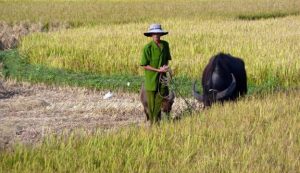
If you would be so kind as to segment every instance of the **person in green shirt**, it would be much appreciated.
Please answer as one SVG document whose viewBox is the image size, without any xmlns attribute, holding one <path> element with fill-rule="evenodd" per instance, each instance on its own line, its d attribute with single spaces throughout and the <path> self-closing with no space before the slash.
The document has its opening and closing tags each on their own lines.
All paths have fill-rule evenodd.
<svg viewBox="0 0 300 173">
<path fill-rule="evenodd" d="M 168 34 L 169 33 L 161 29 L 161 24 L 151 24 L 148 31 L 143 34 L 148 37 L 152 37 L 152 41 L 145 45 L 143 51 L 141 59 L 141 63 L 140 65 L 144 68 L 145 72 L 145 80 L 144 85 L 146 93 L 148 108 L 149 118 L 151 123 L 158 122 L 161 118 L 161 106 L 163 98 L 161 97 L 168 95 L 168 87 L 160 84 L 159 79 L 160 74 L 164 75 L 169 69 L 168 64 L 171 59 L 170 51 L 168 42 L 160 39 L 161 36 Z"/>
</svg>

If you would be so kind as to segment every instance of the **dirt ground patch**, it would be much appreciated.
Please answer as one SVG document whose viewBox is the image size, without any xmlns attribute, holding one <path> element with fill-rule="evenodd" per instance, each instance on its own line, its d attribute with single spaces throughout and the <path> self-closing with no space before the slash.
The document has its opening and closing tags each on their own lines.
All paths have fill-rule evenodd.
<svg viewBox="0 0 300 173">
<path fill-rule="evenodd" d="M 139 100 L 139 95 L 130 93 L 116 93 L 109 99 L 103 99 L 103 96 L 109 91 L 95 91 L 81 88 L 59 87 L 54 87 L 42 85 L 31 85 L 26 83 L 6 82 L 2 85 L 11 93 L 15 93 L 8 97 L 0 99 L 0 149 L 8 147 L 17 141 L 26 144 L 32 144 L 38 142 L 43 137 L 52 133 L 58 134 L 67 131 L 71 131 L 77 129 L 83 129 L 88 131 L 103 130 L 110 130 L 134 124 L 140 125 L 146 123 L 142 105 Z M 177 98 L 173 106 L 173 116 L 178 116 L 180 112 L 186 108 L 186 106 L 183 99 Z"/>
</svg>

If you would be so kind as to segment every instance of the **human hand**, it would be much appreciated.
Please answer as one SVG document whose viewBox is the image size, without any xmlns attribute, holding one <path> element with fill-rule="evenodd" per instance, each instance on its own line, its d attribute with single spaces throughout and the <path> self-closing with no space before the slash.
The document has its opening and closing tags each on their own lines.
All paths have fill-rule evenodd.
<svg viewBox="0 0 300 173">
<path fill-rule="evenodd" d="M 159 71 L 160 73 L 164 73 L 168 71 L 169 69 L 170 68 L 166 65 L 165 65 L 161 67 L 160 66 Z"/>
</svg>

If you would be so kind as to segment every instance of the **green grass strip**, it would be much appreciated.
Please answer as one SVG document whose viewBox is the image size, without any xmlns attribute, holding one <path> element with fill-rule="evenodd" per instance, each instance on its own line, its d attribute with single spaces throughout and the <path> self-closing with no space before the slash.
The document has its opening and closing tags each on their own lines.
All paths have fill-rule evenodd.
<svg viewBox="0 0 300 173">
<path fill-rule="evenodd" d="M 91 88 L 100 90 L 105 89 L 116 91 L 139 92 L 139 89 L 143 80 L 143 76 L 121 75 L 102 75 L 86 73 L 80 73 L 61 69 L 51 68 L 41 65 L 35 65 L 29 64 L 26 58 L 22 58 L 16 50 L 12 50 L 10 51 L 6 51 L 0 52 L 0 62 L 3 62 L 4 66 L 2 72 L 6 78 L 12 78 L 21 81 L 27 81 L 33 83 L 44 83 L 50 85 L 71 86 Z M 182 94 L 186 96 L 191 92 L 191 88 L 192 82 L 190 79 L 183 77 L 175 78 L 176 84 L 180 86 L 179 90 Z M 128 87 L 128 82 L 130 84 Z"/>
<path fill-rule="evenodd" d="M 83 87 L 92 89 L 103 90 L 119 91 L 128 92 L 133 92 L 138 93 L 143 80 L 143 76 L 123 75 L 114 74 L 112 75 L 103 75 L 87 73 L 82 73 L 65 70 L 64 69 L 50 68 L 43 65 L 33 65 L 29 63 L 26 58 L 20 56 L 17 50 L 11 50 L 7 51 L 0 51 L 0 60 L 3 64 L 2 74 L 7 78 L 15 79 L 19 81 L 26 81 L 32 83 L 43 83 L 48 85 L 69 86 Z M 263 85 L 257 86 L 248 81 L 248 88 L 249 94 L 253 94 L 271 92 L 279 89 L 283 89 L 279 86 L 279 84 L 275 77 L 270 76 L 266 82 Z M 192 85 L 194 80 L 186 77 L 180 76 L 174 78 L 176 89 L 177 87 L 177 92 L 180 92 L 181 96 L 187 96 L 192 97 Z M 198 80 L 198 88 L 201 92 L 200 82 Z M 128 87 L 128 82 L 130 84 Z"/>
<path fill-rule="evenodd" d="M 294 16 L 299 15 L 300 12 L 298 11 L 296 12 L 271 12 L 257 13 L 245 14 L 241 14 L 237 16 L 238 19 L 243 20 L 258 20 L 263 19 L 276 18 L 280 18 L 290 16 Z"/>
</svg>

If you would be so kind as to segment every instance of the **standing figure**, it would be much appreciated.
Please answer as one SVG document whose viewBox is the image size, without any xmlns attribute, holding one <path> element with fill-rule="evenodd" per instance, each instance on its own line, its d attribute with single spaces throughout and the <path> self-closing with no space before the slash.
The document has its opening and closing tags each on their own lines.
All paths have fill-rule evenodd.
<svg viewBox="0 0 300 173">
<path fill-rule="evenodd" d="M 160 37 L 169 33 L 162 29 L 160 24 L 151 24 L 148 31 L 143 34 L 148 37 L 152 37 L 152 41 L 145 45 L 143 51 L 141 59 L 141 63 L 140 65 L 144 68 L 145 72 L 145 78 L 144 87 L 146 95 L 147 105 L 147 119 L 149 119 L 151 123 L 158 122 L 161 118 L 161 109 L 163 97 L 168 95 L 169 93 L 168 87 L 163 85 L 159 81 L 159 75 L 165 75 L 168 70 L 168 64 L 171 59 L 170 51 L 168 42 L 160 39 Z"/>
</svg>

